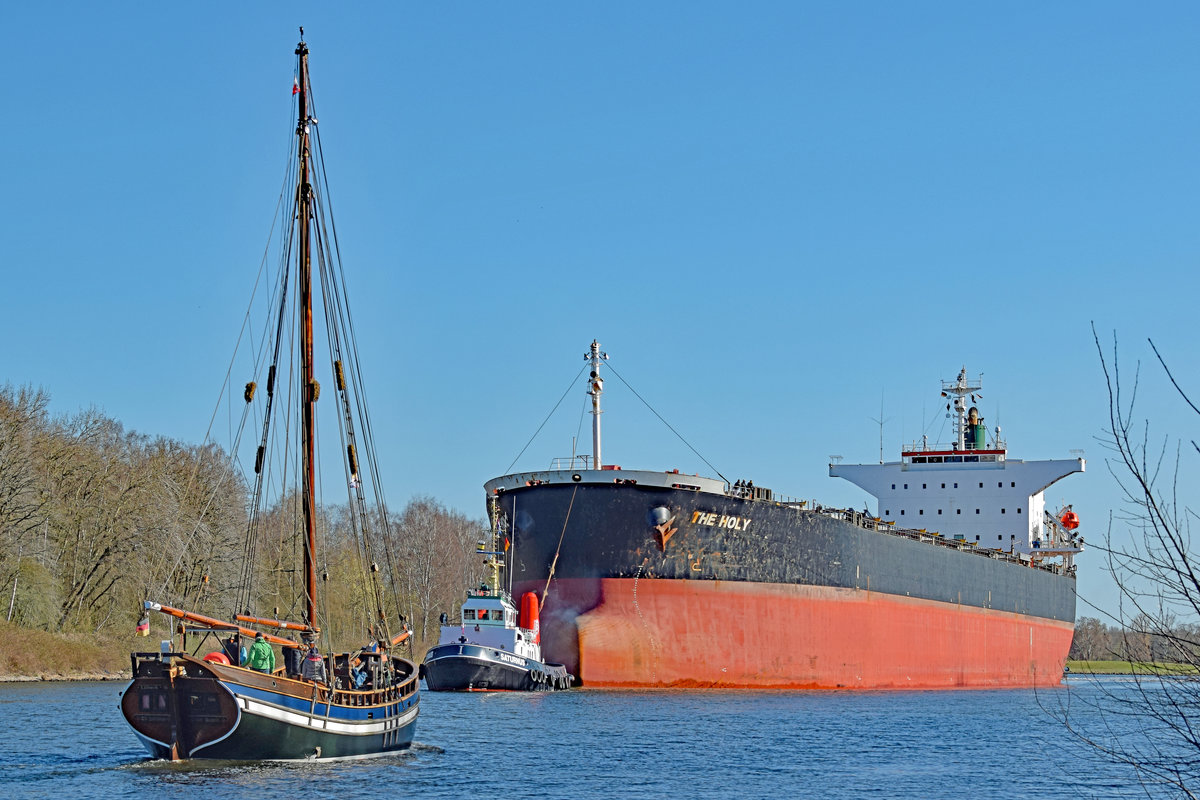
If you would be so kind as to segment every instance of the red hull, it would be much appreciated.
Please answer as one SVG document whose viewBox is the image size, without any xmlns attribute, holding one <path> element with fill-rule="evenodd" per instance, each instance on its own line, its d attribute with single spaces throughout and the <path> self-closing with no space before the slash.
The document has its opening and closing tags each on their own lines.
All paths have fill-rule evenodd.
<svg viewBox="0 0 1200 800">
<path fill-rule="evenodd" d="M 545 657 L 563 664 L 588 687 L 704 687 L 810 689 L 857 688 L 867 689 L 1058 686 L 1074 630 L 1070 623 L 994 610 L 851 589 L 747 582 L 643 579 L 555 580 L 542 615 Z"/>
</svg>

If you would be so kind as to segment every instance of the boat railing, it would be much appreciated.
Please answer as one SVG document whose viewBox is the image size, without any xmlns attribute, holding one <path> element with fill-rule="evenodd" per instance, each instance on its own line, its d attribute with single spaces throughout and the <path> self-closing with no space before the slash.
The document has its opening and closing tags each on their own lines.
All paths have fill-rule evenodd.
<svg viewBox="0 0 1200 800">
<path fill-rule="evenodd" d="M 591 455 L 576 455 L 569 457 L 556 457 L 551 461 L 550 471 L 566 471 L 579 469 L 588 470 L 591 468 Z"/>
<path fill-rule="evenodd" d="M 945 442 L 936 442 L 914 441 L 902 445 L 902 452 L 906 454 L 935 453 L 969 454 L 978 451 L 985 451 L 989 452 L 1003 450 L 1007 450 L 1007 444 L 1005 439 L 998 439 L 990 442 L 985 446 L 979 447 L 971 443 L 960 449 L 957 441 Z"/>
<path fill-rule="evenodd" d="M 1064 572 L 1060 565 L 1043 563 L 1036 559 L 1024 557 L 1019 553 L 1009 552 L 980 546 L 973 542 L 960 537 L 946 537 L 937 532 L 931 532 L 925 529 L 913 529 L 896 527 L 895 523 L 871 516 L 868 512 L 845 509 L 826 508 L 814 503 L 811 512 L 854 524 L 858 527 L 885 534 L 899 536 L 924 543 L 945 547 L 1026 566 L 1057 574 Z"/>
</svg>

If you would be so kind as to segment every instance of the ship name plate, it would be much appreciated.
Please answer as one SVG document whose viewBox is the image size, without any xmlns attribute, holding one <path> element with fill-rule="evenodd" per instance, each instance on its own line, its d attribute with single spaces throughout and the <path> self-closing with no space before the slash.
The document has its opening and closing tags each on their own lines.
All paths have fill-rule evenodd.
<svg viewBox="0 0 1200 800">
<path fill-rule="evenodd" d="M 691 524 L 725 528 L 738 531 L 746 531 L 753 520 L 745 517 L 719 514 L 715 512 L 694 511 L 691 520 Z"/>
</svg>

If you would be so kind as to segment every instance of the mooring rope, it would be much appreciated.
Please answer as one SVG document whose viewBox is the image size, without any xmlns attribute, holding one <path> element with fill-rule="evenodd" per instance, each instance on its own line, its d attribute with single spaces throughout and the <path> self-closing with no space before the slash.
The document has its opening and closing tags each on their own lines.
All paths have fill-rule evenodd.
<svg viewBox="0 0 1200 800">
<path fill-rule="evenodd" d="M 574 501 L 579 485 L 575 484 L 564 521 L 554 556 L 548 574 L 547 580 L 542 593 L 541 604 L 544 606 L 550 583 L 553 578 L 557 562 L 573 506 Z M 514 517 L 515 515 L 515 503 L 514 505 Z"/>
</svg>

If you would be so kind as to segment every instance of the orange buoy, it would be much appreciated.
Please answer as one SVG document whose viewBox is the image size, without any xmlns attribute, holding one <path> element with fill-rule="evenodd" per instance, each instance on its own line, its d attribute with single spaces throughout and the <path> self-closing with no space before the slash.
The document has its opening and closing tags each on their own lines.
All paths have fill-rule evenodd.
<svg viewBox="0 0 1200 800">
<path fill-rule="evenodd" d="M 537 595 L 533 592 L 526 592 L 521 599 L 520 627 L 532 631 L 534 643 L 540 643 L 539 605 Z"/>
<path fill-rule="evenodd" d="M 207 662 L 228 665 L 232 664 L 229 659 L 224 653 L 214 651 L 209 653 L 203 657 L 203 661 Z"/>
<path fill-rule="evenodd" d="M 1065 510 L 1060 516 L 1060 521 L 1063 527 L 1069 530 L 1073 530 L 1079 527 L 1079 518 L 1077 514 L 1071 510 Z"/>
</svg>

